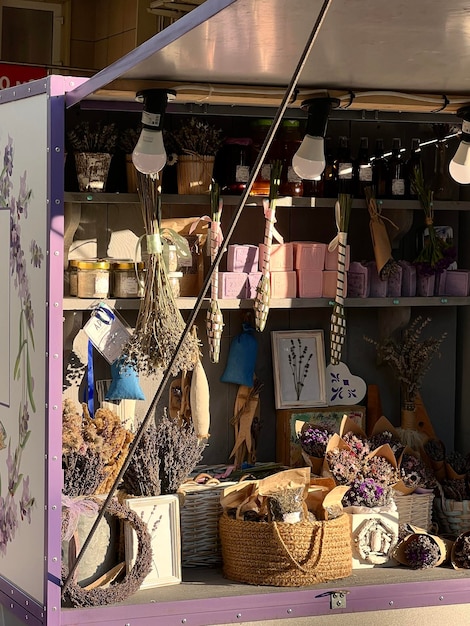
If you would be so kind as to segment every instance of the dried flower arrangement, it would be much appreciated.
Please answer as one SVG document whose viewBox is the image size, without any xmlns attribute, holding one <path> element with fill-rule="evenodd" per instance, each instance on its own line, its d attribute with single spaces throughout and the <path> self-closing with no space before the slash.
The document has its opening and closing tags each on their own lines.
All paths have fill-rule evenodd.
<svg viewBox="0 0 470 626">
<path fill-rule="evenodd" d="M 351 484 L 359 474 L 362 466 L 362 462 L 352 450 L 345 448 L 341 449 L 336 447 L 327 451 L 326 458 L 329 468 L 336 482 L 341 485 Z"/>
<path fill-rule="evenodd" d="M 424 448 L 431 461 L 440 462 L 444 462 L 445 458 L 445 447 L 442 441 L 438 439 L 429 439 L 424 443 Z"/>
<path fill-rule="evenodd" d="M 159 462 L 157 442 L 157 433 L 155 424 L 150 423 L 144 431 L 124 474 L 121 487 L 127 494 L 135 496 L 155 496 L 161 494 L 161 484 L 159 470 Z"/>
<path fill-rule="evenodd" d="M 215 156 L 223 143 L 223 137 L 222 130 L 217 128 L 212 123 L 192 117 L 183 121 L 174 132 L 164 132 L 165 140 L 165 144 L 169 146 L 169 151 L 181 155 Z"/>
<path fill-rule="evenodd" d="M 168 368 L 173 359 L 171 374 L 177 376 L 180 371 L 192 371 L 199 358 L 199 343 L 195 333 L 188 333 L 175 358 L 176 349 L 179 345 L 185 327 L 185 323 L 176 302 L 173 290 L 169 281 L 163 255 L 163 249 L 161 239 L 161 197 L 158 176 L 146 175 L 138 172 L 138 187 L 149 255 L 146 264 L 144 295 L 141 302 L 134 333 L 124 349 L 124 357 L 140 371 L 148 375 L 155 375 Z"/>
<path fill-rule="evenodd" d="M 368 440 L 371 452 L 372 451 L 380 447 L 381 445 L 388 444 L 391 448 L 396 458 L 401 454 L 405 447 L 399 439 L 392 433 L 389 431 L 385 430 L 383 431 L 372 435 Z"/>
<path fill-rule="evenodd" d="M 141 131 L 140 126 L 135 128 L 130 127 L 124 129 L 119 133 L 117 146 L 119 150 L 126 154 L 132 154 L 133 151 L 138 141 Z"/>
<path fill-rule="evenodd" d="M 441 557 L 441 550 L 436 542 L 430 535 L 424 534 L 415 534 L 410 536 L 405 540 L 404 555 L 409 566 L 414 569 L 424 569 L 431 568 L 437 565 Z"/>
<path fill-rule="evenodd" d="M 303 510 L 304 502 L 304 487 L 298 488 L 284 488 L 273 494 L 268 497 L 268 504 L 271 515 L 272 521 L 301 521 L 301 514 Z"/>
<path fill-rule="evenodd" d="M 434 228 L 433 192 L 430 187 L 425 181 L 422 165 L 412 170 L 412 187 L 418 197 L 425 214 L 425 224 L 428 230 L 428 236 L 425 241 L 422 249 L 416 258 L 414 262 L 419 271 L 422 275 L 429 275 L 438 274 L 451 265 L 456 259 L 456 252 L 454 247 L 450 245 L 437 235 Z"/>
<path fill-rule="evenodd" d="M 78 152 L 105 153 L 111 153 L 115 152 L 118 142 L 118 133 L 116 125 L 112 123 L 107 124 L 102 122 L 98 122 L 94 124 L 87 121 L 79 122 L 72 130 L 67 132 L 68 143 L 73 151 Z"/>
<path fill-rule="evenodd" d="M 324 457 L 327 445 L 332 435 L 332 433 L 326 428 L 309 424 L 302 428 L 299 434 L 298 439 L 299 442 L 303 451 L 310 456 L 319 458 L 320 457 Z"/>
<path fill-rule="evenodd" d="M 63 403 L 63 447 L 62 454 L 64 474 L 64 494 L 71 496 L 98 494 L 107 492 L 115 477 L 118 473 L 126 456 L 133 434 L 122 427 L 119 416 L 106 409 L 97 409 L 94 418 L 90 417 L 86 404 L 82 405 L 83 414 L 79 413 L 74 403 L 66 398 Z"/>
<path fill-rule="evenodd" d="M 404 331 L 401 338 L 388 337 L 380 341 L 376 341 L 364 336 L 364 340 L 375 346 L 380 360 L 388 364 L 392 369 L 401 385 L 403 406 L 414 408 L 416 397 L 421 387 L 424 376 L 431 366 L 432 358 L 439 353 L 439 348 L 448 333 L 443 333 L 439 338 L 430 337 L 422 340 L 421 335 L 430 322 L 432 318 L 423 318 L 418 315 Z"/>
<path fill-rule="evenodd" d="M 353 506 L 361 506 L 370 508 L 375 507 L 382 507 L 390 505 L 392 501 L 393 493 L 392 487 L 372 477 L 362 477 L 360 476 L 352 481 L 349 491 L 343 497 L 342 502 L 344 507 Z"/>
<path fill-rule="evenodd" d="M 465 455 L 458 451 L 454 450 L 449 453 L 446 457 L 446 461 L 450 466 L 455 473 L 461 475 L 465 474 L 468 470 L 468 460 Z"/>
<path fill-rule="evenodd" d="M 470 533 L 466 532 L 458 536 L 454 544 L 452 551 L 452 563 L 454 567 L 459 568 L 466 569 L 470 569 Z"/>
<path fill-rule="evenodd" d="M 350 431 L 344 434 L 342 438 L 348 445 L 352 450 L 357 457 L 361 459 L 368 455 L 371 449 L 368 439 Z"/>
<path fill-rule="evenodd" d="M 400 478 L 401 478 L 406 486 L 411 488 L 434 489 L 436 486 L 437 482 L 433 472 L 421 459 L 412 454 L 404 453 L 401 457 L 399 467 Z"/>
</svg>

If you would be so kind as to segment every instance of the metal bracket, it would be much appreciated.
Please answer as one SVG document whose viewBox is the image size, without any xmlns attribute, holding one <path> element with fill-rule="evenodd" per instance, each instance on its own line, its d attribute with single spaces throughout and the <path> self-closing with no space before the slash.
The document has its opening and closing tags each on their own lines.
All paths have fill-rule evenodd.
<svg viewBox="0 0 470 626">
<path fill-rule="evenodd" d="M 346 599 L 347 591 L 335 591 L 330 593 L 330 609 L 346 609 Z"/>
</svg>

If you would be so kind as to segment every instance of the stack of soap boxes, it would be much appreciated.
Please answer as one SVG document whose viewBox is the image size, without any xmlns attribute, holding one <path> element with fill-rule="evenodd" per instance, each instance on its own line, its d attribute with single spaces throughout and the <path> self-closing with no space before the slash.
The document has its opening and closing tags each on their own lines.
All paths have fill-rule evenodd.
<svg viewBox="0 0 470 626">
<path fill-rule="evenodd" d="M 270 267 L 270 286 L 272 298 L 306 298 L 325 297 L 334 298 L 336 291 L 337 267 L 337 251 L 329 252 L 327 244 L 312 242 L 294 242 L 296 243 L 273 244 L 271 248 Z M 266 247 L 263 243 L 258 246 L 246 244 L 234 244 L 227 247 L 227 272 L 219 272 L 219 298 L 246 298 L 253 299 L 256 295 L 256 288 L 260 279 Z M 349 265 L 349 245 L 346 256 L 346 271 Z M 346 293 L 346 279 L 344 285 L 344 296 Z"/>
</svg>

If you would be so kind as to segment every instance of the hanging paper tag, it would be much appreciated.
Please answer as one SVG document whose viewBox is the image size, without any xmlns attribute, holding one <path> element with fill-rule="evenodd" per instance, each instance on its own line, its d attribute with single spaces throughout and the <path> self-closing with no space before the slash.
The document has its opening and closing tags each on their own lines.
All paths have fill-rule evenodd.
<svg viewBox="0 0 470 626">
<path fill-rule="evenodd" d="M 121 355 L 124 347 L 131 337 L 130 331 L 114 310 L 110 307 L 103 303 L 100 303 L 93 311 L 89 320 L 85 325 L 83 329 L 94 346 L 107 361 L 111 364 Z"/>
</svg>

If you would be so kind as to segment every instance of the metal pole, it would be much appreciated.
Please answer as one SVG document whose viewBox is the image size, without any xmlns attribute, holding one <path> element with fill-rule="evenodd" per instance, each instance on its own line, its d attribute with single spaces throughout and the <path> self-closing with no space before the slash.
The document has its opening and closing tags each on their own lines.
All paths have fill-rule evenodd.
<svg viewBox="0 0 470 626">
<path fill-rule="evenodd" d="M 301 73 L 310 54 L 327 12 L 333 0 L 324 0 L 321 8 L 311 32 L 280 105 L 275 115 L 271 126 L 255 162 L 245 189 L 242 194 L 236 211 L 223 242 L 209 270 L 191 313 L 173 355 L 144 418 L 129 448 L 128 455 L 117 476 L 83 545 L 64 582 L 62 590 L 62 595 L 74 574 L 84 553 L 89 545 L 94 534 L 124 474 L 149 422 L 166 386 L 170 379 L 172 367 L 178 355 L 182 345 L 193 325 L 211 281 L 212 276 L 227 248 L 229 242 L 238 222 L 250 194 L 253 183 L 260 170 L 282 118 L 294 93 Z"/>
</svg>

